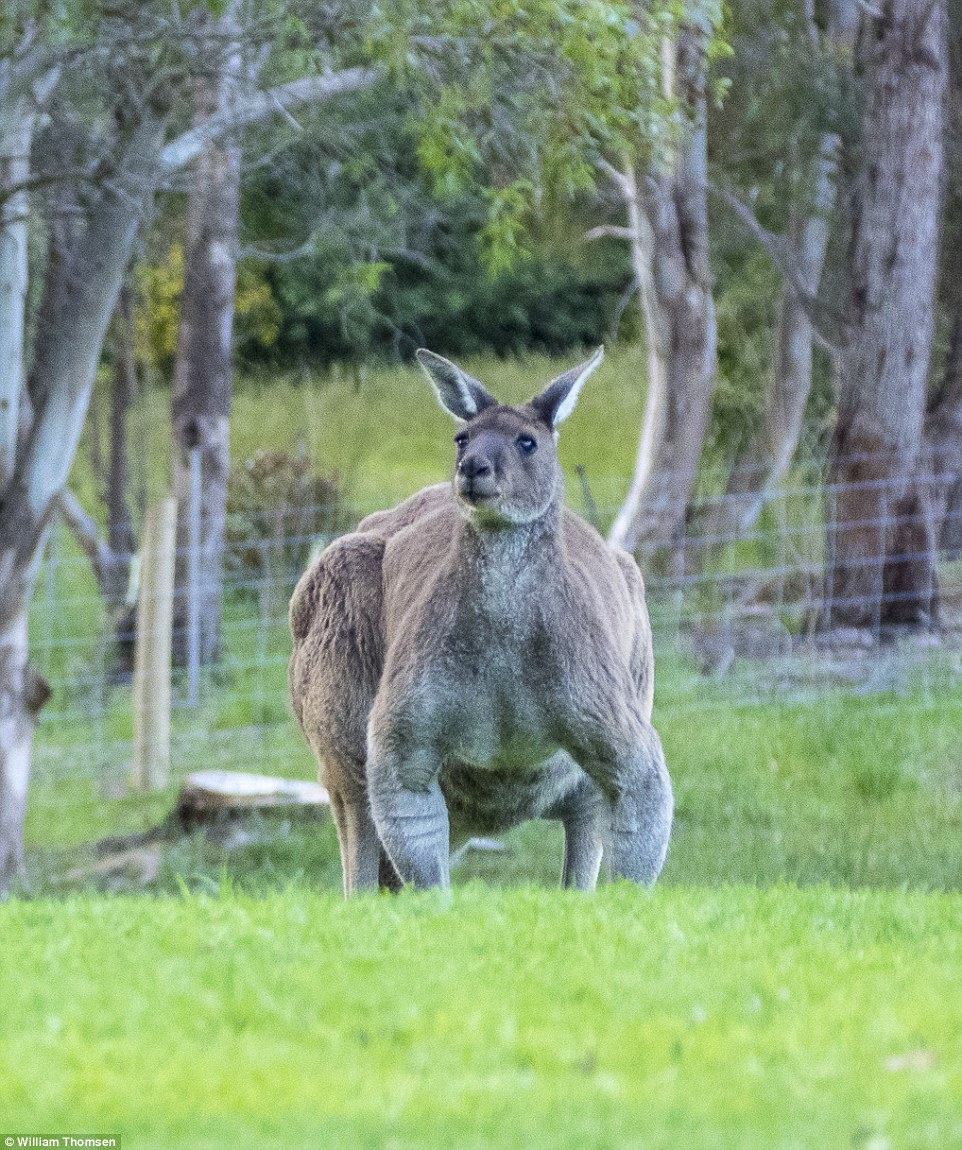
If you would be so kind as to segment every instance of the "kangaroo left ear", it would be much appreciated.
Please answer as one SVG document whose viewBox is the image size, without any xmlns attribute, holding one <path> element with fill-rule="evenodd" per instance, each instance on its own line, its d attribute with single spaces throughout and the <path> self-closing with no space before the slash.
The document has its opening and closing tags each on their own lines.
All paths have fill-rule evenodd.
<svg viewBox="0 0 962 1150">
<path fill-rule="evenodd" d="M 480 382 L 469 375 L 454 363 L 426 349 L 418 349 L 414 355 L 433 387 L 440 405 L 459 422 L 467 421 L 489 407 L 497 405 L 497 400 L 489 394 Z"/>
<path fill-rule="evenodd" d="M 603 345 L 584 363 L 561 374 L 550 383 L 545 390 L 531 401 L 531 405 L 553 430 L 572 413 L 585 381 L 600 364 L 604 355 Z"/>
</svg>

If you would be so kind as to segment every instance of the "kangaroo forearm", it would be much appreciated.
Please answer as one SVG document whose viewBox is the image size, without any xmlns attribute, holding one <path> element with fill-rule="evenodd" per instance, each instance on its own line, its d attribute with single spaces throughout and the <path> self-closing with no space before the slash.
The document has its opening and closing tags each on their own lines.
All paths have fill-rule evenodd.
<svg viewBox="0 0 962 1150">
<path fill-rule="evenodd" d="M 439 784 L 435 781 L 424 791 L 409 790 L 398 780 L 398 773 L 393 764 L 371 763 L 370 790 L 372 811 L 379 836 L 403 882 L 420 887 L 449 886 L 449 828 L 448 813 Z"/>
</svg>

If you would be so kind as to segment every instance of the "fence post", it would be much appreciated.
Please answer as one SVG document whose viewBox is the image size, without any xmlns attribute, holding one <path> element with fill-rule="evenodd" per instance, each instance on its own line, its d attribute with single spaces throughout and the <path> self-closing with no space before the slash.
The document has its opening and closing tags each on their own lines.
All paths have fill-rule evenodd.
<svg viewBox="0 0 962 1150">
<path fill-rule="evenodd" d="M 142 791 L 162 789 L 168 781 L 170 760 L 171 648 L 176 537 L 176 499 L 166 496 L 151 506 L 146 515 L 137 617 L 137 631 L 133 688 L 134 742 L 133 786 Z"/>
<path fill-rule="evenodd" d="M 190 494 L 188 508 L 187 540 L 186 635 L 187 686 L 187 705 L 193 707 L 197 706 L 199 701 L 200 645 L 200 557 L 201 535 L 202 459 L 201 448 L 195 447 L 190 452 Z"/>
</svg>

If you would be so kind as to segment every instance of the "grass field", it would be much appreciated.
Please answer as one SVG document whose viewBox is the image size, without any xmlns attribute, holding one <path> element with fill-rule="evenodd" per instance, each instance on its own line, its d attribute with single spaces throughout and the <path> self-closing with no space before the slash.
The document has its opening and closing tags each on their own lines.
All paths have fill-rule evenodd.
<svg viewBox="0 0 962 1150">
<path fill-rule="evenodd" d="M 449 905 L 437 897 L 367 898 L 351 904 L 293 889 L 259 901 L 225 891 L 215 898 L 77 900 L 0 908 L 0 928 L 30 967 L 7 961 L 0 970 L 0 1135 L 122 1136 L 124 1147 L 196 1150 L 219 1147 L 576 1148 L 934 1148 L 962 1147 L 961 896 L 827 890 L 662 888 L 651 894 L 620 884 L 589 898 L 520 888 L 507 893 L 474 886 L 456 892 Z"/>
<path fill-rule="evenodd" d="M 338 474 L 351 501 L 366 510 L 400 500 L 426 484 L 447 477 L 451 466 L 454 423 L 439 407 L 427 380 L 416 367 L 372 368 L 362 379 L 282 373 L 239 380 L 231 422 L 231 449 L 234 462 L 240 464 L 258 449 L 295 451 L 302 444 L 321 472 Z M 574 499 L 581 497 L 574 468 L 582 464 L 604 500 L 618 501 L 632 469 L 644 400 L 644 354 L 640 348 L 612 348 L 580 398 L 576 414 L 565 424 L 559 445 Z M 170 393 L 158 388 L 139 404 L 130 423 L 135 468 L 146 467 L 148 490 L 158 492 L 169 482 Z M 522 361 L 487 359 L 463 361 L 503 402 L 521 402 L 531 397 L 577 358 L 560 361 L 533 355 Z M 87 507 L 95 503 L 91 462 L 96 437 L 93 422 L 87 426 L 70 482 Z M 98 416 L 102 424 L 107 418 L 106 408 Z"/>
</svg>

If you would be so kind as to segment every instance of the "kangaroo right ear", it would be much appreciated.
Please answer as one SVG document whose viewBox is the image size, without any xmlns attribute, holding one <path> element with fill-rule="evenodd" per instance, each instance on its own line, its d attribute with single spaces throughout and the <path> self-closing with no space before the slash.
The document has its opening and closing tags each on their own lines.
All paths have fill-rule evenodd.
<svg viewBox="0 0 962 1150">
<path fill-rule="evenodd" d="M 472 418 L 487 408 L 497 405 L 497 400 L 488 393 L 481 383 L 466 373 L 452 362 L 426 349 L 418 349 L 415 354 L 420 365 L 433 387 L 441 406 L 458 421 L 465 421 Z"/>
<path fill-rule="evenodd" d="M 601 362 L 604 355 L 603 345 L 584 363 L 561 374 L 553 380 L 543 392 L 531 401 L 531 405 L 554 431 L 570 415 L 574 408 L 585 381 Z"/>
</svg>

